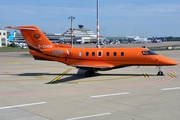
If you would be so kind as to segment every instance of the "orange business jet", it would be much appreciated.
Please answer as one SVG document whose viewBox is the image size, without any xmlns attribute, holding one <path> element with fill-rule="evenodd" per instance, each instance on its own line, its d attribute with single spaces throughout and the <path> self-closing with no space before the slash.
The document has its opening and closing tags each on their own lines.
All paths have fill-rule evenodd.
<svg viewBox="0 0 180 120">
<path fill-rule="evenodd" d="M 35 60 L 45 60 L 56 61 L 61 62 L 67 65 L 75 67 L 79 69 L 86 70 L 85 75 L 88 77 L 93 75 L 96 71 L 105 70 L 109 70 L 117 68 L 121 68 L 129 66 L 155 66 L 159 67 L 159 70 L 157 75 L 163 75 L 163 72 L 161 70 L 161 66 L 167 66 L 176 65 L 179 63 L 169 58 L 159 55 L 152 51 L 147 48 L 74 48 L 73 49 L 71 45 L 59 44 L 54 44 L 44 35 L 40 29 L 35 26 L 18 26 L 14 27 L 10 26 L 5 27 L 8 28 L 15 29 L 20 30 L 20 31 L 26 41 L 27 44 L 30 50 L 30 54 L 34 57 Z"/>
</svg>

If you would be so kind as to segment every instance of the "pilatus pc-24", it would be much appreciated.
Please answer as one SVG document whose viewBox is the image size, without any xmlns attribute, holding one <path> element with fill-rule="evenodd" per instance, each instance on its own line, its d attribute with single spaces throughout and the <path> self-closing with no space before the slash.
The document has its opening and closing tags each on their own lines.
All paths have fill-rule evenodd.
<svg viewBox="0 0 180 120">
<path fill-rule="evenodd" d="M 111 70 L 112 69 L 121 68 L 131 66 L 155 66 L 159 67 L 159 70 L 157 75 L 163 75 L 163 72 L 161 70 L 161 66 L 168 66 L 177 65 L 178 63 L 176 61 L 161 55 L 157 54 L 149 49 L 147 48 L 74 48 L 70 45 L 62 44 L 53 44 L 43 33 L 38 27 L 34 26 L 7 26 L 6 28 L 16 29 L 20 31 L 26 42 L 29 48 L 29 53 L 33 56 L 35 60 L 47 60 L 60 62 L 65 64 L 71 66 L 75 67 L 79 69 L 86 70 L 85 74 L 87 77 L 92 75 L 97 71 Z"/>
</svg>

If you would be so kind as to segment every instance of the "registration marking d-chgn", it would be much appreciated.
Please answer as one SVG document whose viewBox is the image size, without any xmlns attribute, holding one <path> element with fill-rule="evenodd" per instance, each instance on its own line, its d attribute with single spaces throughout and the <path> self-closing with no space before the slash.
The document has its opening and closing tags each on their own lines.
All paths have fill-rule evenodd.
<svg viewBox="0 0 180 120">
<path fill-rule="evenodd" d="M 52 45 L 38 45 L 38 48 L 41 49 L 45 49 L 52 48 Z"/>
<path fill-rule="evenodd" d="M 110 94 L 98 95 L 94 96 L 90 96 L 90 98 L 97 98 L 104 97 L 113 96 L 122 95 L 131 94 L 129 92 L 125 92 L 123 93 L 118 93 Z"/>
</svg>

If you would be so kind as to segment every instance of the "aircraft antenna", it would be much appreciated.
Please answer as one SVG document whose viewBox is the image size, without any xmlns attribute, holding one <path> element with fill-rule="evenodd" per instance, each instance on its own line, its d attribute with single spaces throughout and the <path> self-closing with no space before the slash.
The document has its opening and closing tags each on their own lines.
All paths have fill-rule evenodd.
<svg viewBox="0 0 180 120">
<path fill-rule="evenodd" d="M 95 47 L 100 48 L 99 38 L 100 34 L 99 31 L 100 33 L 99 22 L 99 0 L 97 0 L 97 46 Z"/>
</svg>

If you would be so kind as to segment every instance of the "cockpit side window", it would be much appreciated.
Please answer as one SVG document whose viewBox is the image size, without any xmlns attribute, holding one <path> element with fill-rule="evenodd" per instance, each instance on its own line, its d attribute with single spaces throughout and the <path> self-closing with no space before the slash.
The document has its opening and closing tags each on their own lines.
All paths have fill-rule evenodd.
<svg viewBox="0 0 180 120">
<path fill-rule="evenodd" d="M 156 53 L 151 50 L 146 50 L 148 51 L 142 51 L 142 54 L 145 55 L 157 55 L 157 53 Z"/>
</svg>

